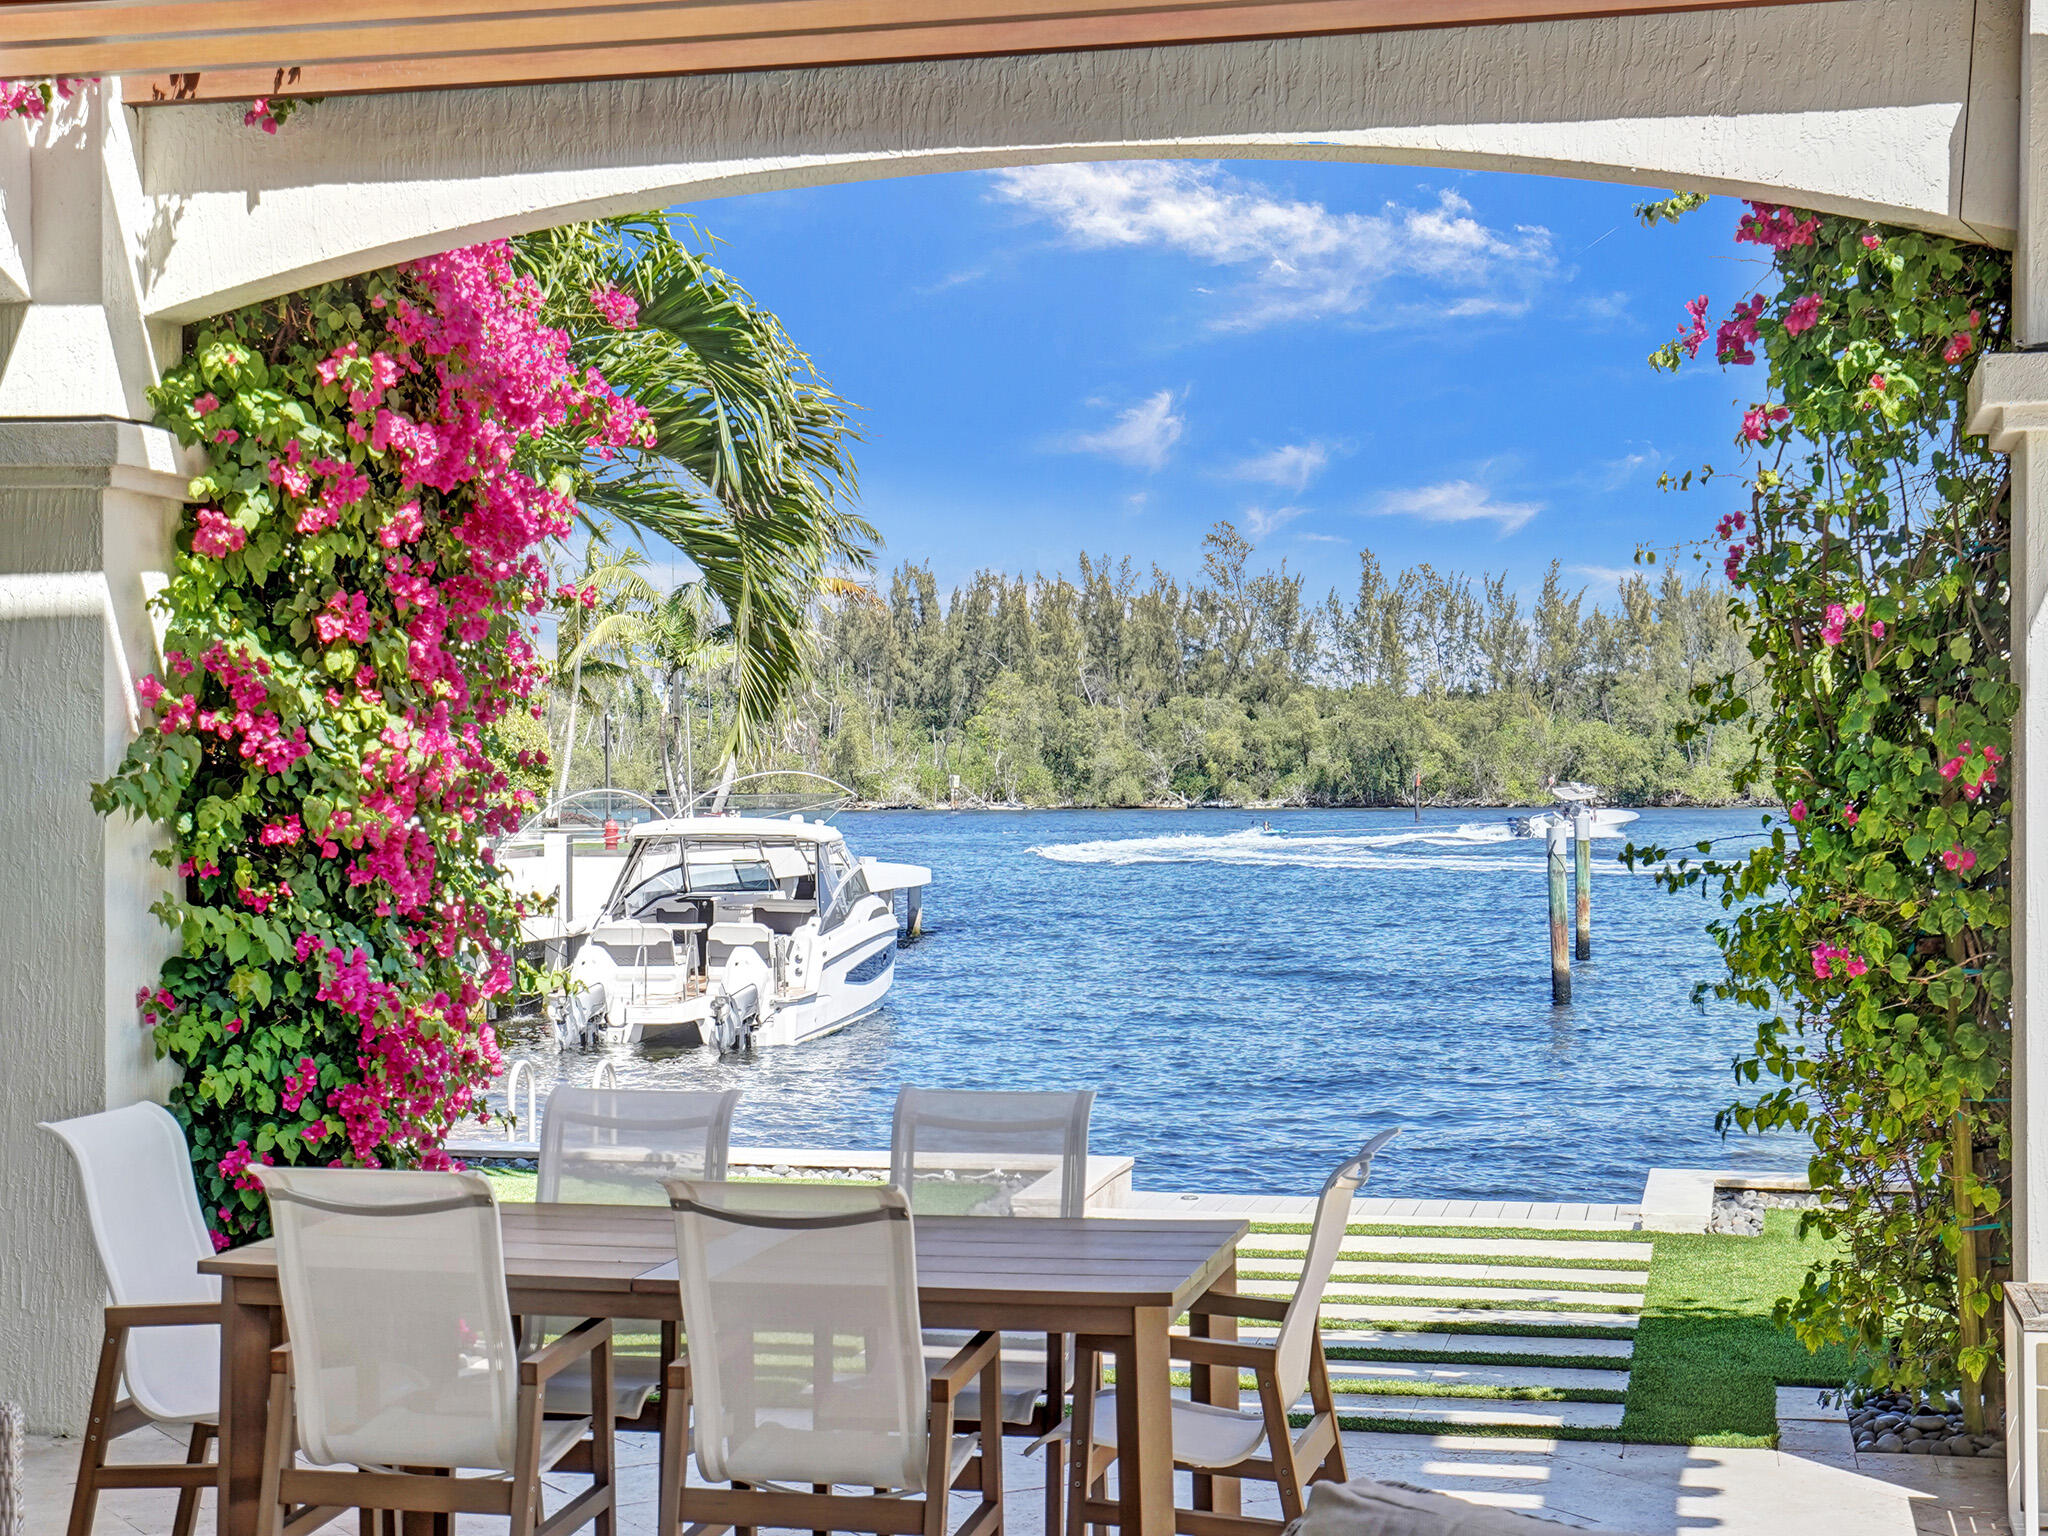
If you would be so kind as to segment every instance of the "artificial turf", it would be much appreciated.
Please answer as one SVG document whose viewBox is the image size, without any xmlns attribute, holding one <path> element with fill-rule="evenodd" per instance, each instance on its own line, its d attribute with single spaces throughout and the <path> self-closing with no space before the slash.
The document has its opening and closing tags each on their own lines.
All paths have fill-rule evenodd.
<svg viewBox="0 0 2048 1536">
<path fill-rule="evenodd" d="M 1771 1314 L 1778 1298 L 1796 1294 L 1807 1267 L 1823 1252 L 1818 1243 L 1799 1240 L 1796 1211 L 1769 1211 L 1760 1238 L 1656 1234 L 1655 1257 L 1638 1326 L 1620 1438 L 1634 1442 L 1728 1446 L 1771 1446 L 1777 1442 L 1776 1386 L 1830 1386 L 1844 1383 L 1853 1367 L 1849 1351 L 1836 1346 L 1812 1354 L 1788 1331 L 1774 1325 Z"/>
</svg>

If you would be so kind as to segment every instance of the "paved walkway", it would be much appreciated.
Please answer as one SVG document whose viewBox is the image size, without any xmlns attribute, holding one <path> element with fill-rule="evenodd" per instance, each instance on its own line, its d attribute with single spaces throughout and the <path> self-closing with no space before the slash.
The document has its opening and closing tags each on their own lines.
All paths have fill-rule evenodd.
<svg viewBox="0 0 2048 1536">
<path fill-rule="evenodd" d="M 1795 1425 L 1786 1426 L 1786 1447 L 1777 1451 L 1616 1445 L 1489 1438 L 1352 1433 L 1344 1436 L 1351 1472 L 1431 1487 L 1480 1503 L 1528 1511 L 1581 1529 L 1672 1536 L 2003 1536 L 2003 1461 L 1949 1462 L 1909 1456 L 1862 1457 L 1823 1449 L 1798 1449 Z M 26 1532 L 36 1536 L 64 1529 L 76 1443 L 37 1439 L 28 1452 Z M 654 1440 L 646 1435 L 623 1436 L 621 1536 L 655 1536 Z M 168 1536 L 174 1496 L 150 1492 L 119 1492 L 105 1497 L 94 1536 Z M 1006 1529 L 1010 1536 L 1042 1536 L 1042 1460 L 1012 1452 L 1006 1456 Z M 168 1441 L 146 1430 L 125 1439 L 121 1459 L 155 1459 L 172 1449 Z M 463 1519 L 460 1536 L 502 1532 L 503 1522 Z M 1256 1496 L 1247 1498 L 1247 1512 L 1262 1512 L 1270 1506 Z M 353 1522 L 328 1527 L 337 1536 L 353 1536 Z M 212 1531 L 210 1493 L 199 1529 Z"/>
</svg>

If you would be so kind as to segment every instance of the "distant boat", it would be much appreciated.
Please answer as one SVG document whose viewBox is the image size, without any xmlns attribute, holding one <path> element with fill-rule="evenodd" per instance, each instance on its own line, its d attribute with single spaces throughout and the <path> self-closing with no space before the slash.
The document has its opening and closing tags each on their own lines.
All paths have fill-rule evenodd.
<svg viewBox="0 0 2048 1536">
<path fill-rule="evenodd" d="M 1561 822 L 1568 838 L 1574 838 L 1577 814 L 1583 807 L 1592 817 L 1591 834 L 1594 838 L 1622 836 L 1624 827 L 1640 818 L 1638 812 L 1594 805 L 1601 795 L 1599 789 L 1582 783 L 1569 781 L 1552 786 L 1551 793 L 1560 803 L 1560 809 L 1510 819 L 1509 826 L 1514 837 L 1546 838 L 1552 826 Z"/>
</svg>

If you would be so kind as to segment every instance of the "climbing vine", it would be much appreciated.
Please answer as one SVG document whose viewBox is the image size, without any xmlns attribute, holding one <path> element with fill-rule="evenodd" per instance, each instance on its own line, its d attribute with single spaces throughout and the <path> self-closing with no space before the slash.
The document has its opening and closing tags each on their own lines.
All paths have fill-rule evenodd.
<svg viewBox="0 0 2048 1536">
<path fill-rule="evenodd" d="M 513 987 L 520 906 L 494 871 L 488 838 L 514 828 L 531 799 L 506 770 L 531 765 L 507 738 L 515 711 L 531 709 L 542 674 L 525 625 L 546 604 L 579 596 L 550 586 L 540 547 L 568 530 L 579 458 L 647 440 L 645 413 L 571 360 L 568 335 L 541 322 L 542 295 L 501 242 L 466 249 L 242 309 L 198 327 L 152 397 L 161 421 L 208 458 L 159 608 L 167 618 L 162 671 L 138 688 L 152 719 L 94 803 L 162 824 L 179 887 L 154 910 L 178 934 L 178 950 L 138 1001 L 159 1048 L 183 1069 L 171 1102 L 193 1145 L 202 1201 L 221 1246 L 264 1230 L 250 1162 L 442 1166 L 448 1131 L 473 1112 L 499 1057 L 484 1005 Z M 630 306 L 601 293 L 612 323 L 631 324 Z M 575 456 L 551 461 L 544 441 Z"/>
<path fill-rule="evenodd" d="M 1765 278 L 1714 326 L 1711 355 L 1728 368 L 1764 362 L 1768 386 L 1740 422 L 1749 504 L 1721 521 L 1717 543 L 1755 666 L 1698 688 L 1699 729 L 1745 716 L 1760 697 L 1755 753 L 1740 782 L 1764 786 L 1787 808 L 1746 851 L 1699 847 L 1662 866 L 1666 885 L 1716 894 L 1726 914 L 1710 925 L 1727 965 L 1713 992 L 1760 1010 L 1754 1048 L 1736 1063 L 1737 1081 L 1758 1089 L 1724 1113 L 1723 1129 L 1801 1128 L 1813 1137 L 1812 1182 L 1826 1201 L 1805 1219 L 1834 1244 L 1781 1314 L 1810 1345 L 1845 1339 L 1859 1346 L 1869 1381 L 1912 1389 L 1970 1384 L 1965 1411 L 1982 1416 L 1981 1389 L 1998 1363 L 1995 1286 L 2008 1261 L 2010 916 L 2008 807 L 2002 775 L 2017 700 L 2008 665 L 2008 519 L 2004 460 L 1965 433 L 1965 390 L 1978 354 L 2004 343 L 2010 266 L 2007 255 L 1943 238 L 1752 203 L 1735 237 L 1767 254 Z M 1710 303 L 1702 295 L 1652 364 L 1675 370 L 1708 346 Z M 1686 212 L 1704 199 L 1688 196 L 1642 210 L 1648 223 Z M 1632 848 L 1630 860 L 1664 861 L 1666 849 Z"/>
</svg>

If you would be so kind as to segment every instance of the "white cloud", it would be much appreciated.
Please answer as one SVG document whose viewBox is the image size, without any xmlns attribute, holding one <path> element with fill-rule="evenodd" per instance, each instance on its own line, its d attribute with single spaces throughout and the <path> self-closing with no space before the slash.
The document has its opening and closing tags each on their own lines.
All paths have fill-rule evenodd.
<svg viewBox="0 0 2048 1536">
<path fill-rule="evenodd" d="M 1599 461 L 1579 477 L 1582 482 L 1599 491 L 1610 492 L 1638 483 L 1652 471 L 1660 469 L 1667 460 L 1667 455 L 1652 446 L 1639 451 L 1629 452 L 1617 458 Z"/>
<path fill-rule="evenodd" d="M 1431 523 L 1494 522 L 1503 537 L 1520 529 L 1543 509 L 1540 503 L 1494 501 L 1490 491 L 1469 480 L 1461 479 L 1387 493 L 1369 510 L 1373 515 L 1412 516 Z"/>
<path fill-rule="evenodd" d="M 1173 390 L 1161 390 L 1134 406 L 1120 412 L 1110 425 L 1094 432 L 1077 433 L 1059 445 L 1068 451 L 1099 454 L 1139 468 L 1155 471 L 1164 466 L 1171 450 L 1185 431 L 1185 420 L 1176 410 L 1176 396 Z"/>
<path fill-rule="evenodd" d="M 1301 492 L 1327 466 L 1330 456 L 1329 448 L 1319 440 L 1301 444 L 1285 445 L 1248 458 L 1233 466 L 1228 473 L 1233 478 L 1271 484 L 1286 490 Z"/>
<path fill-rule="evenodd" d="M 1155 247 L 1248 274 L 1228 295 L 1230 310 L 1213 323 L 1220 329 L 1236 329 L 1364 311 L 1378 324 L 1525 312 L 1535 289 L 1554 269 L 1550 233 L 1537 225 L 1498 230 L 1477 219 L 1470 203 L 1453 191 L 1440 191 L 1433 205 L 1414 207 L 1389 202 L 1376 214 L 1333 212 L 1321 203 L 1281 199 L 1259 184 L 1210 166 L 1166 161 L 1026 166 L 993 173 L 995 195 L 1055 224 L 1070 243 L 1084 248 Z M 1390 301 L 1377 299 L 1383 283 L 1407 278 L 1415 290 Z"/>
<path fill-rule="evenodd" d="M 1302 531 L 1293 536 L 1301 541 L 1340 544 L 1344 544 L 1350 542 L 1340 536 L 1324 533 L 1308 531 Z"/>
<path fill-rule="evenodd" d="M 1249 537 L 1255 540 L 1262 539 L 1302 515 L 1308 509 L 1297 506 L 1284 506 L 1271 509 L 1256 507 L 1247 508 L 1244 514 L 1245 529 Z"/>
<path fill-rule="evenodd" d="M 1573 565 L 1566 568 L 1575 574 L 1585 576 L 1597 584 L 1617 588 L 1621 581 L 1638 573 L 1632 568 L 1617 568 L 1592 565 Z"/>
</svg>

